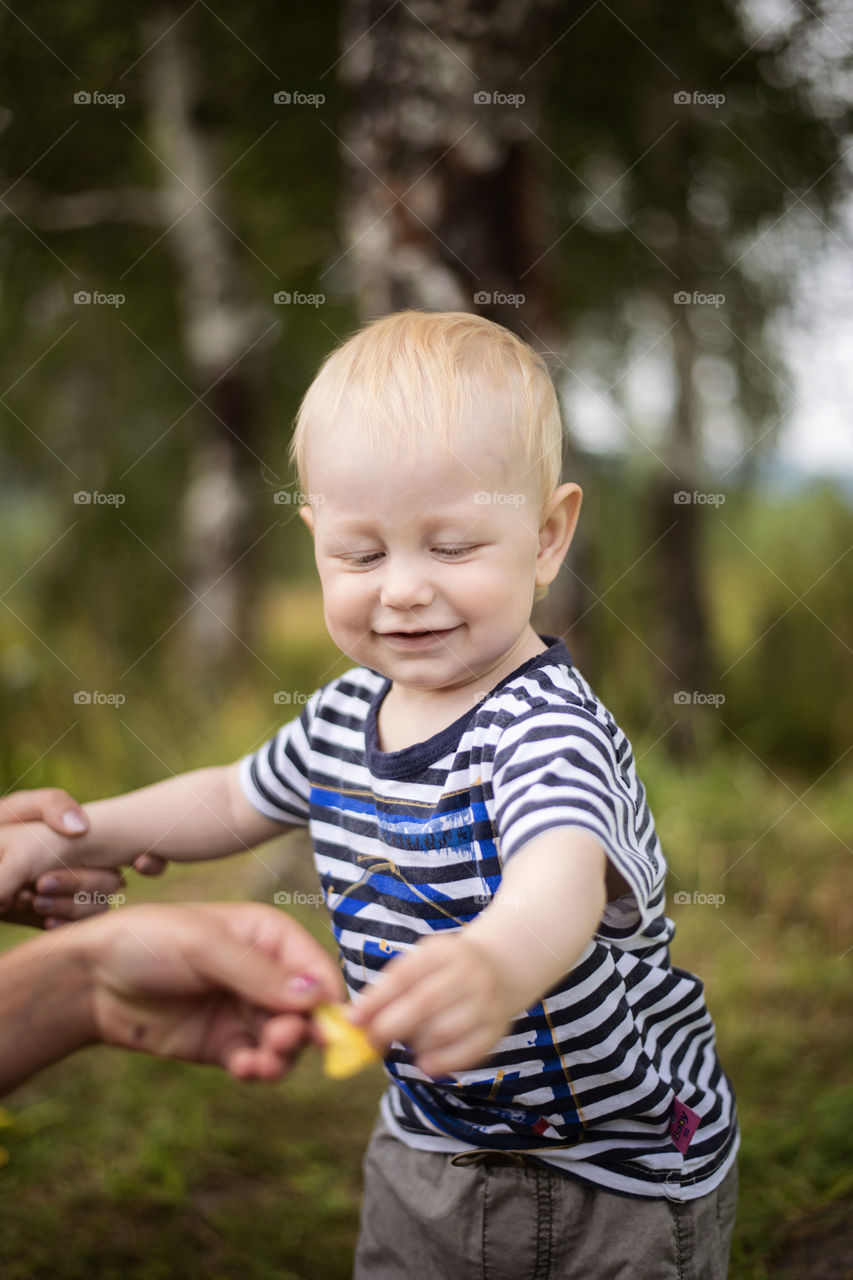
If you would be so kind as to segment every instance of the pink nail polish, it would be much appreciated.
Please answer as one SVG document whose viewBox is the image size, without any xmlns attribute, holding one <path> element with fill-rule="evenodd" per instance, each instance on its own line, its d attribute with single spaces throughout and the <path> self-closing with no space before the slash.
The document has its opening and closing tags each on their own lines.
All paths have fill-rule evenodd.
<svg viewBox="0 0 853 1280">
<path fill-rule="evenodd" d="M 317 986 L 317 980 L 310 974 L 308 975 L 299 975 L 289 980 L 288 987 L 290 991 L 301 994 Z"/>
</svg>

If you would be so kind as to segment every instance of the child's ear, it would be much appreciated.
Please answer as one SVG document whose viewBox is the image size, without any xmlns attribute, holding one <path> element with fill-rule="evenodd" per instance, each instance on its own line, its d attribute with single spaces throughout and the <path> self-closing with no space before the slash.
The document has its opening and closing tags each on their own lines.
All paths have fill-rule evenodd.
<svg viewBox="0 0 853 1280">
<path fill-rule="evenodd" d="M 582 500 L 582 491 L 576 483 L 570 482 L 558 487 L 546 506 L 540 523 L 535 582 L 537 586 L 547 587 L 554 580 L 566 554 L 576 528 Z"/>
<path fill-rule="evenodd" d="M 306 504 L 299 507 L 299 516 L 305 523 L 312 535 L 315 533 L 313 508 L 310 504 Z"/>
</svg>

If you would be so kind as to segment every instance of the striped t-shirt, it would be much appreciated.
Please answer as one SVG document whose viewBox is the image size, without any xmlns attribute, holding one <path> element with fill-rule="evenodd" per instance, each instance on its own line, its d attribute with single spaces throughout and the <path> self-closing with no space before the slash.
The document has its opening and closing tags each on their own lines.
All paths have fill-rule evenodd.
<svg viewBox="0 0 853 1280">
<path fill-rule="evenodd" d="M 486 908 L 500 886 L 502 865 L 529 841 L 550 828 L 581 827 L 595 834 L 632 892 L 607 904 L 596 933 L 572 970 L 536 1003 L 516 1018 L 485 1064 L 436 1083 L 416 1068 L 404 1046 L 394 1042 L 384 1060 L 391 1082 L 381 1104 L 387 1124 L 411 1147 L 452 1152 L 487 1147 L 523 1152 L 613 1191 L 686 1200 L 705 1194 L 722 1181 L 738 1149 L 734 1095 L 715 1053 L 715 1034 L 698 977 L 672 966 L 668 949 L 675 927 L 664 915 L 665 864 L 628 740 L 574 666 L 564 643 L 544 637 L 551 647 L 515 670 L 474 708 L 428 740 L 392 753 L 378 748 L 377 711 L 391 681 L 367 668 L 355 668 L 313 694 L 300 715 L 242 763 L 242 783 L 248 799 L 261 813 L 287 824 L 307 824 L 350 993 L 373 981 L 387 960 L 435 931 L 460 929 Z"/>
</svg>

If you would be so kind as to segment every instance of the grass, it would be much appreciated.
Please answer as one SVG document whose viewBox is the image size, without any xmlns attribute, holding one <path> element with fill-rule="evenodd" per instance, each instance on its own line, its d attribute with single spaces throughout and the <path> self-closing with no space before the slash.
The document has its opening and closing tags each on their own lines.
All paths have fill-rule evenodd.
<svg viewBox="0 0 853 1280">
<path fill-rule="evenodd" d="M 321 1078 L 317 1051 L 308 1051 L 290 1078 L 279 1086 L 238 1085 L 216 1071 L 93 1048 L 44 1072 L 6 1100 L 16 1122 L 0 1136 L 11 1157 L 1 1172 L 4 1208 L 0 1269 L 3 1280 L 173 1280 L 320 1280 L 349 1277 L 358 1216 L 360 1163 L 383 1082 L 378 1068 L 342 1085 Z M 672 872 L 670 890 L 689 894 L 689 903 L 669 906 L 678 927 L 673 962 L 702 975 L 717 1026 L 721 1058 L 737 1090 L 742 1127 L 741 1200 L 731 1273 L 733 1280 L 779 1280 L 824 1272 L 795 1269 L 790 1244 L 807 1239 L 807 1257 L 832 1261 L 838 1223 L 853 1206 L 853 1093 L 848 1082 L 851 987 L 845 937 L 849 931 L 851 810 L 844 778 L 830 774 L 799 803 L 806 781 L 773 775 L 740 749 L 721 747 L 701 769 L 679 769 L 656 748 L 636 749 Z M 132 879 L 127 901 L 242 898 L 258 893 L 258 864 L 251 854 L 203 866 L 171 868 L 161 880 Z M 258 730 L 242 707 L 238 730 L 204 727 L 208 741 L 250 740 Z M 323 909 L 293 908 L 297 917 L 331 946 Z M 63 781 L 89 796 L 93 787 L 75 776 L 70 758 Z M 0 925 L 0 948 L 12 945 L 27 932 Z M 148 741 L 172 742 L 165 723 Z M 187 752 L 203 761 L 202 736 Z M 718 906 L 692 896 L 724 895 Z M 110 781 L 116 790 L 129 784 L 119 775 Z M 231 717 L 236 705 L 228 701 L 220 714 Z"/>
</svg>

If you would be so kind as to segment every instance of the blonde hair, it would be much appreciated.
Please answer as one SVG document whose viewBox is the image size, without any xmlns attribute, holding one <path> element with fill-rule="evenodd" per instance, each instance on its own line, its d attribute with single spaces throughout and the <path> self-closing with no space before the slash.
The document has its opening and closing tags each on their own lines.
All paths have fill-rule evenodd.
<svg viewBox="0 0 853 1280">
<path fill-rule="evenodd" d="M 302 488 L 307 491 L 306 461 L 308 440 L 322 437 L 323 429 L 338 418 L 345 400 L 360 430 L 374 448 L 392 452 L 426 437 L 450 452 L 455 434 L 463 431 L 488 394 L 507 409 L 512 437 L 520 447 L 525 469 L 521 481 L 530 475 L 545 503 L 559 483 L 562 457 L 562 426 L 555 388 L 543 359 L 512 332 L 486 318 L 465 312 L 432 313 L 409 309 L 382 317 L 364 326 L 327 357 L 305 394 L 298 411 L 290 451 Z"/>
</svg>

